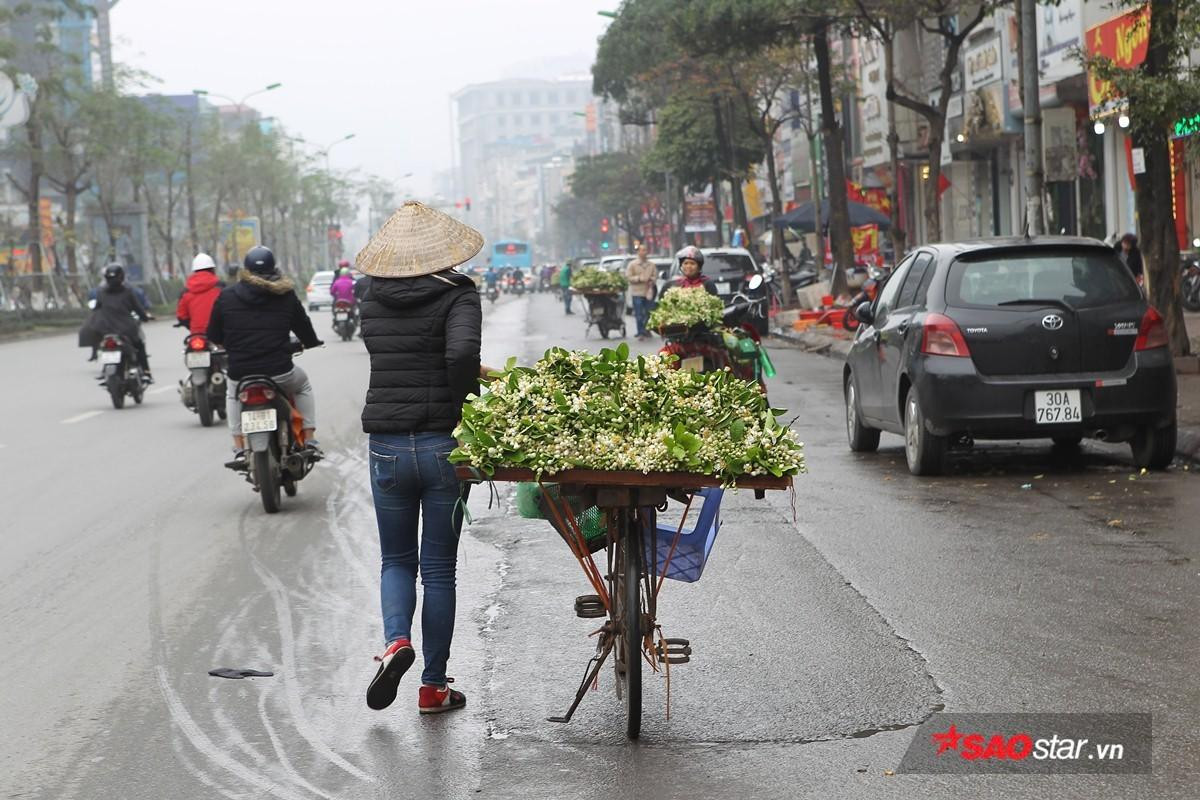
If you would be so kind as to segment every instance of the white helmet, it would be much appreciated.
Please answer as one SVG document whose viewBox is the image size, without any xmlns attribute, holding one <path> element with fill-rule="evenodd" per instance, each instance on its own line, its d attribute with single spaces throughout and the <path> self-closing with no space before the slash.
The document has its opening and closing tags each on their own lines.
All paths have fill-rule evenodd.
<svg viewBox="0 0 1200 800">
<path fill-rule="evenodd" d="M 200 253 L 194 257 L 192 264 L 192 272 L 208 269 L 215 270 L 216 265 L 212 257 L 205 253 Z"/>
</svg>

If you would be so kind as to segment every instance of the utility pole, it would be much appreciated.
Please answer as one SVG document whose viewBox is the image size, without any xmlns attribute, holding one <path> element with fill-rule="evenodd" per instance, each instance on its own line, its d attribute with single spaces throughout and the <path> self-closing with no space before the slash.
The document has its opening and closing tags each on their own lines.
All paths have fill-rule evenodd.
<svg viewBox="0 0 1200 800">
<path fill-rule="evenodd" d="M 1043 234 L 1043 212 L 1042 205 L 1044 172 L 1042 160 L 1042 144 L 1038 63 L 1038 41 L 1036 27 L 1037 6 L 1035 0 L 1020 0 L 1021 68 L 1023 95 L 1026 209 L 1026 229 L 1029 237 Z"/>
</svg>

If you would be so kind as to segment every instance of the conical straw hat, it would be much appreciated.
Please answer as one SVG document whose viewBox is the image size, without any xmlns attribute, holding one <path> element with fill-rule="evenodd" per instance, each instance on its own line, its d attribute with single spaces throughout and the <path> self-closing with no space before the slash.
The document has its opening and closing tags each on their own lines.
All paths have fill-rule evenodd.
<svg viewBox="0 0 1200 800">
<path fill-rule="evenodd" d="M 356 257 L 356 270 L 367 275 L 384 278 L 415 277 L 435 273 L 467 262 L 479 252 L 483 245 L 483 237 L 478 231 L 444 213 L 415 201 L 408 201 L 391 216 Z"/>
</svg>

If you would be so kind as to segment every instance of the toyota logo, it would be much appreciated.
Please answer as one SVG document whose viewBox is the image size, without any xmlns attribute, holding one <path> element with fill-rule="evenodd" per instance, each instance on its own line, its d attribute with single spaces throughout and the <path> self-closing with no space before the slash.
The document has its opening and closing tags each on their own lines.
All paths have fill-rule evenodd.
<svg viewBox="0 0 1200 800">
<path fill-rule="evenodd" d="M 1061 329 L 1064 324 L 1064 320 L 1062 316 L 1055 314 L 1049 314 L 1042 318 L 1041 323 L 1044 328 L 1052 331 Z"/>
</svg>

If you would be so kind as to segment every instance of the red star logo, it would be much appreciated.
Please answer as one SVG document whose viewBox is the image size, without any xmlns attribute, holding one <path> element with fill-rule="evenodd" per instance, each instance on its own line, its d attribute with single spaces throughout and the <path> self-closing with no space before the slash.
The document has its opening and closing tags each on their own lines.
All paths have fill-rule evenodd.
<svg viewBox="0 0 1200 800">
<path fill-rule="evenodd" d="M 961 736 L 957 731 L 955 726 L 952 724 L 944 733 L 935 733 L 931 735 L 931 739 L 938 744 L 938 749 L 936 754 L 939 755 L 948 750 L 957 750 Z"/>
</svg>

